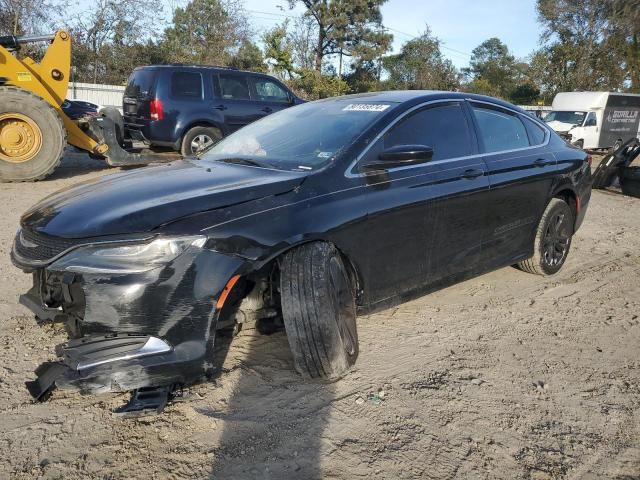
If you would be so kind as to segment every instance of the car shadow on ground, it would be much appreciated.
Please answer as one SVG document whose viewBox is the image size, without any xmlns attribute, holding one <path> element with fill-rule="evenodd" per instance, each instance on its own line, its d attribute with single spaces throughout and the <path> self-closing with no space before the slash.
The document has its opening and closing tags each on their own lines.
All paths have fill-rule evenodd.
<svg viewBox="0 0 640 480">
<path fill-rule="evenodd" d="M 216 445 L 209 479 L 245 479 L 323 478 L 322 459 L 327 447 L 331 448 L 326 441 L 323 448 L 323 437 L 330 415 L 331 404 L 336 396 L 333 384 L 327 382 L 306 380 L 295 372 L 285 332 L 281 331 L 271 335 L 261 335 L 255 330 L 244 332 L 231 343 L 228 338 L 218 339 L 216 365 L 220 365 L 229 353 L 229 358 L 222 370 L 219 388 L 228 389 L 226 394 L 217 402 L 215 407 L 195 408 L 199 413 L 214 419 L 221 428 L 207 440 Z"/>
</svg>

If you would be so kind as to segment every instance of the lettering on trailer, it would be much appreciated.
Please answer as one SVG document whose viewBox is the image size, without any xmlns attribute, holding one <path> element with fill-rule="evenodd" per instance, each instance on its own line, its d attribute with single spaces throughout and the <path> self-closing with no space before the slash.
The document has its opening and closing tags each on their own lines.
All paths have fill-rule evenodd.
<svg viewBox="0 0 640 480">
<path fill-rule="evenodd" d="M 638 135 L 640 120 L 640 96 L 636 95 L 617 95 L 611 94 L 604 111 L 602 129 L 598 146 L 602 148 L 612 147 L 619 139 L 624 142 Z"/>
</svg>

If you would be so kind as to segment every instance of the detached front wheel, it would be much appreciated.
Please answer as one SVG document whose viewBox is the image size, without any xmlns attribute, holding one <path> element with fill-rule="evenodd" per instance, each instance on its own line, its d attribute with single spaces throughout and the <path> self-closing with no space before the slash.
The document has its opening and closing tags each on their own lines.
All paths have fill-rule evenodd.
<svg viewBox="0 0 640 480">
<path fill-rule="evenodd" d="M 358 338 L 356 324 L 356 310 L 353 279 L 339 252 L 333 245 L 322 242 L 316 242 L 303 245 L 285 254 L 281 262 L 281 298 L 283 317 L 288 340 L 293 355 L 296 370 L 305 377 L 316 378 L 338 378 L 354 364 L 358 355 Z"/>
</svg>

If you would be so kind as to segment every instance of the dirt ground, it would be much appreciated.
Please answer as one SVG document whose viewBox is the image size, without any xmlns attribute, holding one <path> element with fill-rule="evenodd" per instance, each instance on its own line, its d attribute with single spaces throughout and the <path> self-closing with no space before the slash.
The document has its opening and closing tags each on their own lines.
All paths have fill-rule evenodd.
<svg viewBox="0 0 640 480">
<path fill-rule="evenodd" d="M 585 223 L 576 236 L 567 263 L 558 275 L 544 279 L 509 267 L 451 287 L 393 309 L 358 319 L 361 351 L 356 367 L 342 380 L 329 384 L 302 381 L 294 372 L 284 333 L 264 337 L 249 329 L 233 341 L 221 377 L 215 382 L 194 387 L 192 401 L 173 404 L 161 416 L 136 420 L 114 420 L 109 410 L 125 401 L 124 394 L 92 397 L 56 392 L 48 403 L 33 404 L 23 384 L 38 364 L 53 357 L 53 347 L 65 338 L 58 326 L 38 327 L 27 310 L 17 304 L 17 296 L 28 289 L 31 278 L 10 265 L 9 252 L 20 214 L 40 198 L 67 185 L 110 172 L 101 163 L 73 153 L 52 179 L 34 184 L 0 184 L 0 204 L 5 208 L 0 223 L 0 478 L 126 479 L 130 478 L 311 479 L 521 478 L 640 479 L 640 200 L 595 190 Z"/>
</svg>

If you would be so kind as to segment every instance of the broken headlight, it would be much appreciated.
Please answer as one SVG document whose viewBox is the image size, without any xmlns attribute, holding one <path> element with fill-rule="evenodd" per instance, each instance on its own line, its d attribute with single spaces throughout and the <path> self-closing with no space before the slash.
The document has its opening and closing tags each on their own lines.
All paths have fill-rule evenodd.
<svg viewBox="0 0 640 480">
<path fill-rule="evenodd" d="M 53 263 L 49 268 L 56 271 L 70 271 L 80 273 L 106 273 L 121 274 L 142 273 L 166 264 L 172 261 L 192 246 L 202 248 L 207 240 L 205 236 L 185 236 L 183 237 L 163 237 L 157 238 L 150 242 L 124 245 L 91 245 L 75 249 Z"/>
</svg>

